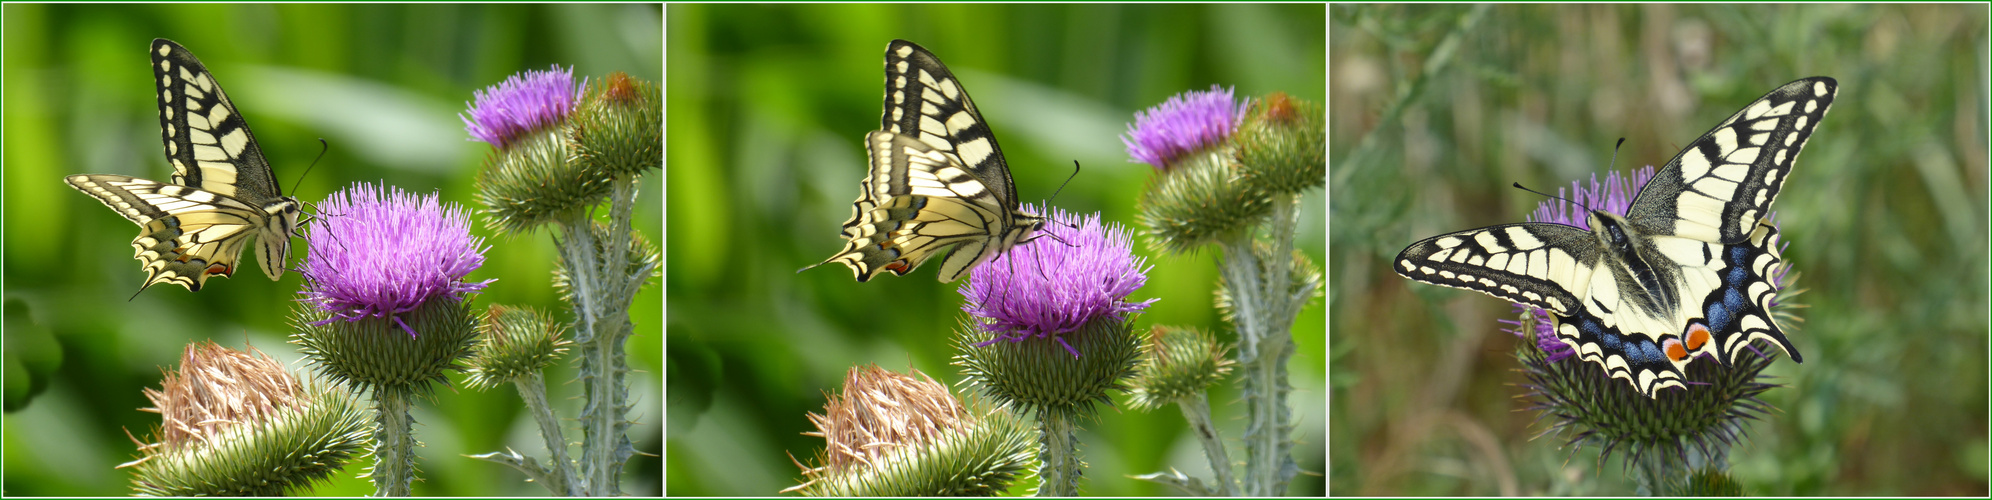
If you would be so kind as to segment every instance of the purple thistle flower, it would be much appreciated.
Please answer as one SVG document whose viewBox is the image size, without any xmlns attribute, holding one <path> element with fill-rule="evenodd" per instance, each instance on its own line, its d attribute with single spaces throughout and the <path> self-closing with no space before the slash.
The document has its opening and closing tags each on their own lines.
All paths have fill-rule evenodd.
<svg viewBox="0 0 1992 500">
<path fill-rule="evenodd" d="M 1103 226 L 1097 213 L 1082 217 L 1055 208 L 1051 222 L 1044 225 L 1037 240 L 1017 246 L 972 270 L 971 279 L 958 290 L 967 299 L 962 310 L 985 320 L 982 327 L 996 335 L 991 340 L 976 344 L 977 348 L 999 341 L 1021 342 L 1032 338 L 1054 338 L 1077 358 L 1080 354 L 1059 335 L 1077 331 L 1090 320 L 1107 315 L 1123 316 L 1143 310 L 1155 300 L 1127 303 L 1124 298 L 1146 283 L 1144 260 L 1131 254 L 1130 234 L 1117 224 Z M 1042 213 L 1037 207 L 1025 207 L 1025 212 Z"/>
<path fill-rule="evenodd" d="M 475 92 L 475 102 L 467 109 L 469 116 L 459 115 L 473 140 L 485 142 L 503 149 L 526 134 L 566 121 L 585 87 L 585 79 L 579 87 L 575 84 L 571 67 L 565 70 L 555 65 L 545 71 L 526 71 L 512 76 L 500 84 Z"/>
<path fill-rule="evenodd" d="M 417 334 L 399 315 L 416 310 L 435 297 L 459 300 L 486 287 L 491 280 L 469 283 L 462 278 L 483 264 L 481 239 L 469 235 L 469 212 L 454 205 L 440 206 L 438 195 L 419 196 L 393 187 L 387 191 L 362 183 L 334 194 L 318 205 L 321 214 L 332 214 L 316 219 L 305 237 L 310 250 L 299 271 L 308 278 L 304 299 L 330 315 L 315 326 L 335 321 L 357 321 L 364 318 L 389 318 L 413 336 Z"/>
<path fill-rule="evenodd" d="M 1544 200 L 1529 218 L 1529 222 L 1542 222 L 1563 224 L 1589 230 L 1587 210 L 1598 210 L 1621 215 L 1626 215 L 1637 189 L 1644 186 L 1654 175 L 1655 168 L 1648 166 L 1634 172 L 1629 179 L 1616 172 L 1610 172 L 1601 184 L 1593 173 L 1588 189 L 1583 181 L 1572 182 L 1570 199 L 1580 205 L 1573 205 L 1559 199 Z M 1566 192 L 1559 187 L 1557 195 L 1562 196 Z"/>
<path fill-rule="evenodd" d="M 1211 91 L 1191 91 L 1178 94 L 1161 104 L 1136 114 L 1135 123 L 1130 125 L 1122 140 L 1133 161 L 1146 163 L 1165 170 L 1180 157 L 1227 140 L 1241 123 L 1248 103 L 1233 101 L 1233 90 L 1212 85 Z"/>
</svg>

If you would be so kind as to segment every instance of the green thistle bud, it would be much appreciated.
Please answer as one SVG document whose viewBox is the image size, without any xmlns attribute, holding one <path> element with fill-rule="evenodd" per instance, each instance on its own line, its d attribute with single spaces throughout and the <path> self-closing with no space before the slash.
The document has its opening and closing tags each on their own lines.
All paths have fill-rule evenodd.
<svg viewBox="0 0 1992 500">
<path fill-rule="evenodd" d="M 426 301 L 417 311 L 403 316 L 409 327 L 423 334 L 411 337 L 394 318 L 362 318 L 355 320 L 327 321 L 331 316 L 316 307 L 302 303 L 295 307 L 293 324 L 298 331 L 291 340 L 332 381 L 361 390 L 405 392 L 409 394 L 424 393 L 435 385 L 447 383 L 446 372 L 465 370 L 457 361 L 468 357 L 477 340 L 477 317 L 464 301 L 443 299 Z"/>
<path fill-rule="evenodd" d="M 915 370 L 909 376 L 873 366 L 851 368 L 840 393 L 829 396 L 824 413 L 807 415 L 819 430 L 808 434 L 826 439 L 826 449 L 815 458 L 816 467 L 800 465 L 807 482 L 782 491 L 811 496 L 993 496 L 1004 491 L 1030 465 L 1032 432 L 1027 424 L 1007 411 L 975 411 L 959 402 L 947 387 Z"/>
<path fill-rule="evenodd" d="M 610 182 L 573 160 L 573 145 L 567 141 L 563 130 L 553 129 L 532 135 L 489 157 L 477 183 L 479 202 L 486 208 L 481 212 L 492 228 L 505 233 L 520 233 L 557 220 L 572 210 L 581 210 L 599 203 L 611 190 Z"/>
<path fill-rule="evenodd" d="M 1159 175 L 1139 201 L 1140 220 L 1152 248 L 1172 253 L 1184 254 L 1250 228 L 1270 212 L 1272 202 L 1268 192 L 1238 181 L 1238 169 L 1231 165 L 1232 153 L 1227 149 L 1218 149 L 1180 159 L 1171 171 Z"/>
<path fill-rule="evenodd" d="M 1158 409 L 1182 399 L 1200 394 L 1211 384 L 1223 379 L 1230 371 L 1234 362 L 1227 358 L 1227 347 L 1218 342 L 1214 336 L 1195 328 L 1156 326 L 1143 346 L 1146 355 L 1137 368 L 1137 373 L 1132 382 L 1130 405 L 1145 412 Z"/>
<path fill-rule="evenodd" d="M 1307 189 L 1325 186 L 1326 177 L 1324 113 L 1318 104 L 1294 99 L 1284 93 L 1276 92 L 1258 101 L 1255 111 L 1235 136 L 1237 177 L 1250 191 L 1275 193 L 1298 194 Z"/>
<path fill-rule="evenodd" d="M 1141 340 L 1133 331 L 1133 314 L 1124 319 L 1111 315 L 1101 315 L 1090 320 L 1076 332 L 1061 334 L 1072 349 L 1084 354 L 1076 357 L 1061 343 L 1047 340 L 1028 342 L 991 342 L 998 336 L 971 318 L 964 319 L 954 339 L 958 352 L 954 364 L 963 368 L 968 383 L 978 387 L 996 403 L 1015 412 L 1054 416 L 1068 421 L 1090 414 L 1095 403 L 1111 405 L 1108 390 L 1126 391 L 1125 381 L 1132 377 L 1141 353 Z"/>
<path fill-rule="evenodd" d="M 353 395 L 343 389 L 323 387 L 316 381 L 299 381 L 274 360 L 258 351 L 240 352 L 207 342 L 187 346 L 178 370 L 166 372 L 160 390 L 145 389 L 163 423 L 152 431 L 156 442 L 140 445 L 144 457 L 118 467 L 133 469 L 132 487 L 139 496 L 270 496 L 301 493 L 316 482 L 328 479 L 348 462 L 364 452 L 369 434 L 368 415 Z"/>
<path fill-rule="evenodd" d="M 655 84 L 632 78 L 622 72 L 614 72 L 575 116 L 572 138 L 575 161 L 585 169 L 610 178 L 635 176 L 649 169 L 660 168 L 662 159 L 662 134 L 661 93 Z"/>
<path fill-rule="evenodd" d="M 469 368 L 466 384 L 475 389 L 488 390 L 523 377 L 538 374 L 562 355 L 570 343 L 562 337 L 566 325 L 530 308 L 514 308 L 494 304 L 487 311 L 478 325 L 481 339 L 468 362 Z"/>
</svg>

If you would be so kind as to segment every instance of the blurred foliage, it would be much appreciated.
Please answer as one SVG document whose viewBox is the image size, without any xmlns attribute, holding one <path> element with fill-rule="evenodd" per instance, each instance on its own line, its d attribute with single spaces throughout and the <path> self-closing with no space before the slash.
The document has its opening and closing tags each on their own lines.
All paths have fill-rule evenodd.
<svg viewBox="0 0 1992 500">
<path fill-rule="evenodd" d="M 834 264 L 797 274 L 840 249 L 839 225 L 847 219 L 867 162 L 860 138 L 880 126 L 883 50 L 894 37 L 916 41 L 940 56 L 960 79 L 998 135 L 1023 201 L 1045 200 L 1072 174 L 1075 159 L 1085 167 L 1056 198 L 1056 205 L 1078 213 L 1102 212 L 1105 221 L 1134 224 L 1135 202 L 1154 170 L 1128 161 L 1118 137 L 1134 113 L 1180 92 L 1235 85 L 1240 97 L 1282 91 L 1320 103 L 1325 93 L 1325 8 L 1321 5 L 786 4 L 782 5 L 672 4 L 668 9 L 668 241 L 668 494 L 769 496 L 802 477 L 789 456 L 808 457 L 825 442 L 801 434 L 850 366 L 874 362 L 896 371 L 914 367 L 952 385 L 962 379 L 947 340 L 961 313 L 957 283 L 936 282 L 937 259 L 912 274 L 856 283 L 847 268 Z M 1082 424 L 1082 455 L 1091 465 L 1081 492 L 1090 495 L 1170 495 L 1178 492 L 1124 477 L 1175 468 L 1206 477 L 1211 474 L 1187 425 L 1175 410 L 1144 413 L 1119 408 Z M 1187 257 L 1159 257 L 1143 243 L 1135 250 L 1154 266 L 1147 284 L 1130 299 L 1161 298 L 1137 324 L 1193 325 L 1236 338 L 1215 315 L 1212 291 L 1217 278 L 1215 249 Z M 1311 472 L 1324 468 L 1324 307 L 1304 310 L 1294 329 L 1299 351 L 1293 362 L 1300 465 Z M 1310 256 L 1325 256 L 1325 200 L 1318 189 L 1306 199 L 1299 242 Z M 1221 428 L 1237 447 L 1243 423 L 1229 383 L 1211 397 Z M 1305 474 L 1294 481 L 1295 495 L 1325 494 L 1323 477 Z M 1028 477 L 1010 493 L 1022 493 L 1037 480 Z"/>
<path fill-rule="evenodd" d="M 9 4 L 4 7 L 5 292 L 7 299 L 8 412 L 4 418 L 7 495 L 109 496 L 128 494 L 127 473 L 112 468 L 137 456 L 126 430 L 141 437 L 159 422 L 140 390 L 160 385 L 161 369 L 176 364 L 182 345 L 208 338 L 239 349 L 246 341 L 305 371 L 287 338 L 289 310 L 303 279 L 291 272 L 275 283 L 264 278 L 247 252 L 235 278 L 210 280 L 202 293 L 164 284 L 132 297 L 143 277 L 128 245 L 138 229 L 96 201 L 63 185 L 62 176 L 79 173 L 114 173 L 168 181 L 146 48 L 155 36 L 179 41 L 202 59 L 246 116 L 281 185 L 311 203 L 358 181 L 390 184 L 476 209 L 472 185 L 489 146 L 468 141 L 457 116 L 476 91 L 523 70 L 558 64 L 597 78 L 617 70 L 652 81 L 662 81 L 662 7 L 655 5 L 267 4 Z M 421 474 L 413 492 L 423 496 L 543 495 L 546 491 L 507 467 L 460 456 L 512 448 L 543 457 L 543 445 L 515 390 L 442 391 L 416 404 Z M 498 279 L 475 303 L 529 306 L 570 317 L 549 283 L 556 255 L 546 234 L 494 238 L 480 217 L 472 234 L 487 238 L 486 263 L 468 279 Z M 653 287 L 639 296 L 632 316 L 640 331 L 628 348 L 636 375 L 631 390 L 649 407 L 633 413 L 636 449 L 655 454 L 661 447 L 661 297 Z M 641 455 L 626 470 L 626 492 L 661 494 L 661 462 Z M 581 404 L 568 361 L 548 373 L 555 406 L 571 417 Z M 654 238 L 662 232 L 661 182 L 647 180 L 637 227 Z M 359 475 L 369 463 L 353 464 L 313 494 L 353 496 L 374 491 Z M 48 388 L 18 405 L 32 387 Z M 53 344 L 31 334 L 40 331 L 53 333 Z"/>
<path fill-rule="evenodd" d="M 1749 427 L 1748 443 L 1732 451 L 1730 471 L 1745 493 L 1763 495 L 1987 495 L 1987 190 L 1987 5 L 1686 5 L 1337 5 L 1330 12 L 1333 123 L 1331 127 L 1333 369 L 1331 482 L 1337 495 L 1626 495 L 1634 491 L 1617 461 L 1597 464 L 1598 449 L 1558 450 L 1517 399 L 1513 336 L 1497 332 L 1510 304 L 1479 294 L 1414 283 L 1393 274 L 1388 263 L 1407 243 L 1445 232 L 1521 220 L 1543 197 L 1508 187 L 1511 182 L 1550 191 L 1607 170 L 1618 137 L 1617 170 L 1663 164 L 1687 143 L 1762 93 L 1801 77 L 1827 75 L 1840 81 L 1837 104 L 1810 142 L 1775 206 L 1808 308 L 1787 331 L 1808 362 L 1779 364 L 1768 371 L 1785 385 L 1764 397 L 1781 410 Z"/>
</svg>

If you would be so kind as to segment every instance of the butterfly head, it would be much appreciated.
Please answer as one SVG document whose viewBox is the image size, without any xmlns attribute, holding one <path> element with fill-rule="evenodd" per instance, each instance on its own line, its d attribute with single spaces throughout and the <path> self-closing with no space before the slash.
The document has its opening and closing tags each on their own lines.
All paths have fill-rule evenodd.
<svg viewBox="0 0 1992 500">
<path fill-rule="evenodd" d="M 1640 235 L 1625 218 L 1613 213 L 1597 210 L 1593 210 L 1587 218 L 1587 222 L 1598 241 L 1603 247 L 1614 254 L 1622 256 L 1629 256 L 1634 252 L 1635 242 Z"/>
</svg>

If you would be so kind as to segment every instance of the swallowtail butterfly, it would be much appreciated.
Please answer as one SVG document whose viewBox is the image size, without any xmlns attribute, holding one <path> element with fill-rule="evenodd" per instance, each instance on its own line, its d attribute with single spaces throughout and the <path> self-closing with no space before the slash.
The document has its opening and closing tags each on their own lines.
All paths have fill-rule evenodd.
<svg viewBox="0 0 1992 500">
<path fill-rule="evenodd" d="M 1661 387 L 1684 387 L 1683 368 L 1698 355 L 1708 353 L 1729 364 L 1755 340 L 1770 340 L 1797 362 L 1803 360 L 1767 310 L 1775 292 L 1770 275 L 1782 256 L 1772 243 L 1777 230 L 1765 220 L 1799 153 L 1836 97 L 1837 81 L 1816 76 L 1785 84 L 1744 107 L 1682 150 L 1641 189 L 1624 216 L 1592 209 L 1587 217 L 1588 229 L 1549 223 L 1506 224 L 1441 235 L 1412 244 L 1396 257 L 1393 268 L 1401 275 L 1417 281 L 1475 291 L 1547 310 L 1553 318 L 1556 333 L 1583 360 L 1601 365 L 1612 377 L 1626 379 L 1639 392 L 1652 398 Z"/>
<path fill-rule="evenodd" d="M 141 234 L 131 242 L 148 276 L 140 291 L 159 283 L 175 283 L 197 292 L 210 275 L 232 276 L 240 251 L 253 235 L 258 241 L 256 256 L 263 273 L 273 280 L 281 278 L 300 211 L 299 201 L 283 194 L 245 121 L 213 76 L 190 51 L 170 40 L 155 39 L 151 44 L 151 58 L 166 157 L 175 170 L 172 184 L 120 175 L 100 174 L 69 175 L 66 180 L 71 187 L 93 196 L 141 228 Z"/>
<path fill-rule="evenodd" d="M 957 79 L 935 55 L 911 41 L 895 40 L 888 45 L 885 60 L 885 92 L 882 128 L 865 136 L 870 167 L 842 234 L 848 243 L 837 254 L 804 270 L 835 261 L 851 268 L 861 283 L 887 270 L 903 276 L 940 251 L 954 247 L 940 269 L 939 281 L 951 282 L 1010 247 L 1030 240 L 1045 220 L 1020 211 L 1009 169 L 990 129 Z"/>
</svg>

